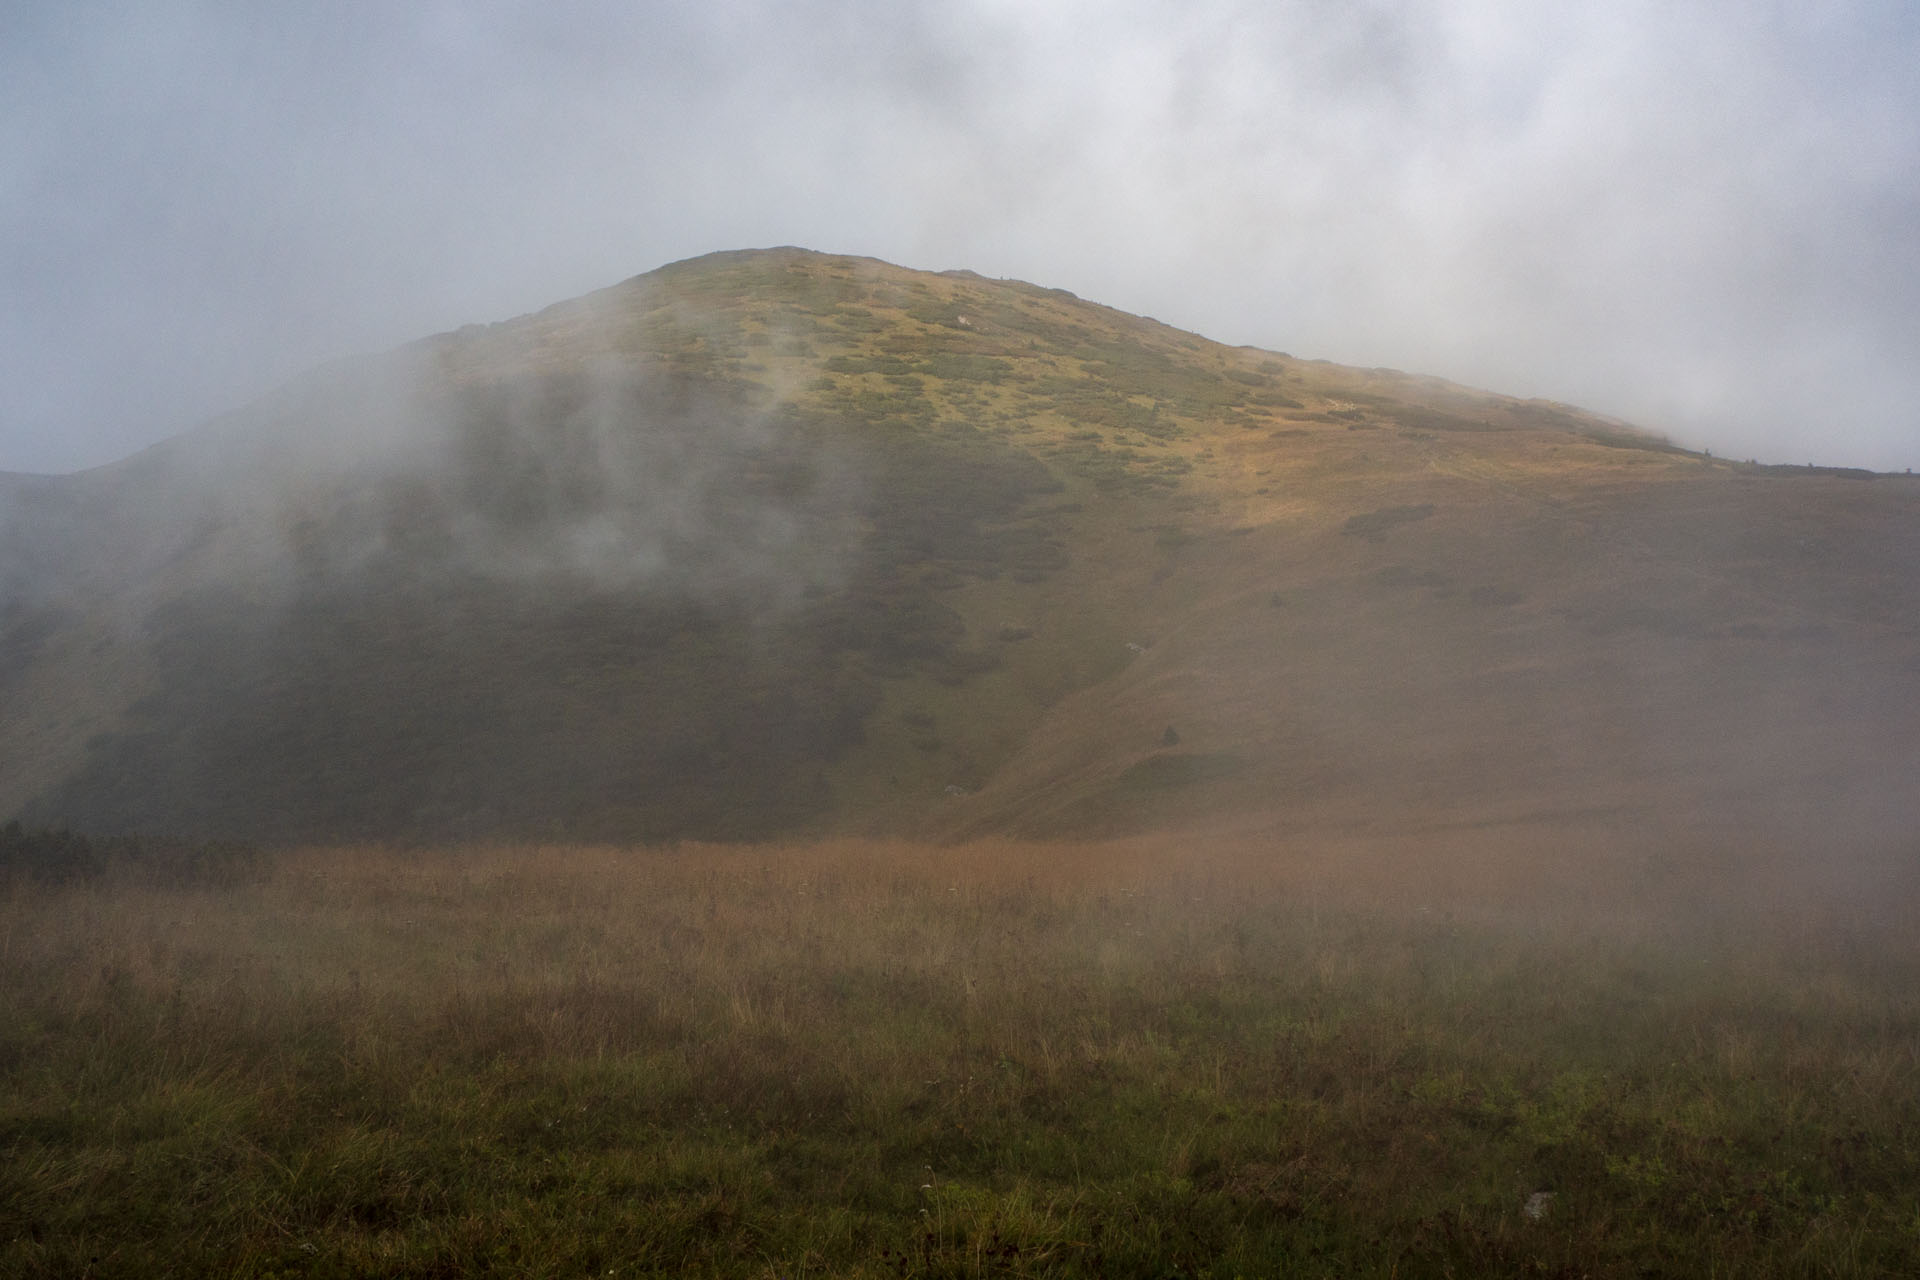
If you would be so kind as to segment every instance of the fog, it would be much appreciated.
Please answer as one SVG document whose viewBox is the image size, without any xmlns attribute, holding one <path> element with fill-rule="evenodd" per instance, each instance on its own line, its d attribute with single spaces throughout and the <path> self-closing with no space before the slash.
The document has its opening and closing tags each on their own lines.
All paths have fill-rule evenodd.
<svg viewBox="0 0 1920 1280">
<path fill-rule="evenodd" d="M 1614 413 L 1719 454 L 1898 470 L 1920 462 L 1912 352 L 1920 343 L 1920 20 L 1900 4 L 1534 6 L 1490 0 L 1378 3 L 1018 5 L 979 0 L 964 4 L 333 5 L 293 12 L 224 4 L 18 4 L 0 14 L 0 470 L 59 472 L 106 463 L 256 396 L 317 362 L 531 309 L 706 250 L 785 243 L 1036 281 L 1230 341 L 1365 365 L 1407 368 Z"/>
</svg>

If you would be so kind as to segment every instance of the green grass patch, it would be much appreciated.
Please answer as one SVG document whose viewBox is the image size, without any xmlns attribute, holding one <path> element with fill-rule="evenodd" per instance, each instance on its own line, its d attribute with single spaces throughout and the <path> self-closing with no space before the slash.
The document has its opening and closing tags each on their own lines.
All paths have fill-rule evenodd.
<svg viewBox="0 0 1920 1280">
<path fill-rule="evenodd" d="M 1342 531 L 1346 535 L 1377 536 L 1396 527 L 1426 520 L 1435 513 L 1434 504 L 1427 503 L 1383 508 L 1349 517 L 1343 524 Z"/>
<path fill-rule="evenodd" d="M 1132 765 L 1120 775 L 1117 785 L 1121 790 L 1181 788 L 1233 776 L 1245 767 L 1245 761 L 1232 753 L 1159 753 Z"/>
</svg>

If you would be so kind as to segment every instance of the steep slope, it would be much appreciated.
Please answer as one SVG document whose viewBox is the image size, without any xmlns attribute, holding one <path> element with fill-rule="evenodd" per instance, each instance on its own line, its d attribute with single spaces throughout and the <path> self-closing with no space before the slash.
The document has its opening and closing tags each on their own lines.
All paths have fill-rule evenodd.
<svg viewBox="0 0 1920 1280">
<path fill-rule="evenodd" d="M 1920 489 L 1909 478 L 1746 466 L 1686 453 L 1604 418 L 1422 379 L 1227 347 L 1052 290 L 789 249 L 697 258 L 513 322 L 475 327 L 326 371 L 211 426 L 98 472 L 0 485 L 0 811 L 97 829 L 191 830 L 282 839 L 511 835 L 654 839 L 882 827 L 932 833 L 1113 830 L 1239 815 L 1300 825 L 1781 824 L 1897 835 L 1916 798 L 1911 766 L 1920 756 Z"/>
</svg>

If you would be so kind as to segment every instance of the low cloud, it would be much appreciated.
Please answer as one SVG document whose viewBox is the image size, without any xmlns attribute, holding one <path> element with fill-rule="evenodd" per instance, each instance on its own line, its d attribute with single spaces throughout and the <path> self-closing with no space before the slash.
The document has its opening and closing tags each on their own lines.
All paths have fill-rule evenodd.
<svg viewBox="0 0 1920 1280">
<path fill-rule="evenodd" d="M 507 316 L 709 249 L 787 243 L 1031 279 L 1232 341 L 1370 365 L 1394 365 L 1617 413 L 1719 453 L 1897 469 L 1920 462 L 1912 352 L 1920 342 L 1919 20 L 1901 5 L 1525 5 L 1498 0 L 1021 6 L 976 4 L 476 5 L 260 13 L 224 5 L 15 6 L 0 32 L 0 470 L 63 470 L 106 462 L 260 393 L 317 361 Z"/>
</svg>

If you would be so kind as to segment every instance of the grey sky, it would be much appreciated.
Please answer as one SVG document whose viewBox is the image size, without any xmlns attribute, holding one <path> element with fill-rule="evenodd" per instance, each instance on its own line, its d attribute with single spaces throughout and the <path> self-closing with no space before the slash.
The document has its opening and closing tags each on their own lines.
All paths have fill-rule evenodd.
<svg viewBox="0 0 1920 1280">
<path fill-rule="evenodd" d="M 0 8 L 0 470 L 66 470 L 109 461 L 234 405 L 320 360 L 542 306 L 706 250 L 790 243 L 1051 284 L 1216 337 L 1353 363 L 1406 368 L 1609 411 L 1726 455 L 1895 468 L 1920 463 L 1920 10 L 1897 1 L 1555 4 L 1514 0 L 1313 0 L 1032 4 L 1003 0 L 759 3 L 14 3 Z"/>
</svg>

